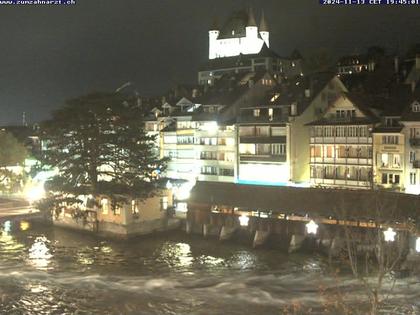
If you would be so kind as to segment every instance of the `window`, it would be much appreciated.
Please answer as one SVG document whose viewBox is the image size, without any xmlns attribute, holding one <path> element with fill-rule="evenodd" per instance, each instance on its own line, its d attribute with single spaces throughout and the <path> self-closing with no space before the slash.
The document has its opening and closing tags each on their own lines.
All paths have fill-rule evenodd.
<svg viewBox="0 0 420 315">
<path fill-rule="evenodd" d="M 168 197 L 162 197 L 161 200 L 161 210 L 167 210 L 168 208 Z"/>
<path fill-rule="evenodd" d="M 273 108 L 269 108 L 268 111 L 269 121 L 272 121 L 273 119 Z"/>
<path fill-rule="evenodd" d="M 260 109 L 254 109 L 253 112 L 253 116 L 255 117 L 259 117 L 260 115 Z"/>
<path fill-rule="evenodd" d="M 415 112 L 420 112 L 420 103 L 416 102 L 415 101 L 412 105 L 412 111 Z"/>
<path fill-rule="evenodd" d="M 194 137 L 192 136 L 178 136 L 177 141 L 178 144 L 193 144 L 194 142 Z"/>
<path fill-rule="evenodd" d="M 137 203 L 136 200 L 132 200 L 131 205 L 131 210 L 133 215 L 138 215 L 139 213 L 139 208 Z"/>
<path fill-rule="evenodd" d="M 227 169 L 221 168 L 220 171 L 220 176 L 234 176 L 234 169 Z"/>
<path fill-rule="evenodd" d="M 109 204 L 108 199 L 104 198 L 101 201 L 102 213 L 106 215 L 109 213 Z"/>
<path fill-rule="evenodd" d="M 270 131 L 269 126 L 258 126 L 256 127 L 255 128 L 255 135 L 258 136 L 270 136 Z"/>
<path fill-rule="evenodd" d="M 217 145 L 217 138 L 200 138 L 200 145 Z"/>
<path fill-rule="evenodd" d="M 241 143 L 239 146 L 239 148 L 240 154 L 255 155 L 256 151 L 255 144 L 245 144 Z"/>
<path fill-rule="evenodd" d="M 401 159 L 399 154 L 394 154 L 393 157 L 393 167 L 395 168 L 399 168 L 401 165 Z"/>
<path fill-rule="evenodd" d="M 201 174 L 206 175 L 217 175 L 217 168 L 213 166 L 202 166 L 201 169 Z"/>
<path fill-rule="evenodd" d="M 254 127 L 240 127 L 239 132 L 240 136 L 254 136 L 255 132 L 255 131 Z"/>
<path fill-rule="evenodd" d="M 175 136 L 164 136 L 164 143 L 167 144 L 176 144 L 177 142 L 177 137 Z"/>
<path fill-rule="evenodd" d="M 410 185 L 416 185 L 416 173 L 410 173 Z"/>
<path fill-rule="evenodd" d="M 274 136 L 285 136 L 286 134 L 286 128 L 284 127 L 272 127 L 271 130 L 271 135 Z"/>
<path fill-rule="evenodd" d="M 259 155 L 269 155 L 270 153 L 270 144 L 256 144 L 256 154 Z"/>
<path fill-rule="evenodd" d="M 213 151 L 204 151 L 200 153 L 200 159 L 205 160 L 217 160 L 217 152 L 215 151 L 211 152 Z"/>
<path fill-rule="evenodd" d="M 409 160 L 411 163 L 415 161 L 416 159 L 416 153 L 414 151 L 410 151 L 409 154 Z"/>
<path fill-rule="evenodd" d="M 383 173 L 382 176 L 382 184 L 387 184 L 388 182 L 388 177 L 386 173 Z"/>
<path fill-rule="evenodd" d="M 389 160 L 388 158 L 388 154 L 381 154 L 381 166 L 384 167 L 388 167 Z"/>
<path fill-rule="evenodd" d="M 399 136 L 382 136 L 382 144 L 398 144 L 399 142 Z"/>
<path fill-rule="evenodd" d="M 389 174 L 386 173 L 382 174 L 382 184 L 399 184 L 400 182 L 400 175 L 396 174 Z"/>
<path fill-rule="evenodd" d="M 286 153 L 286 144 L 272 144 L 271 147 L 271 154 L 274 155 L 285 155 Z"/>
</svg>

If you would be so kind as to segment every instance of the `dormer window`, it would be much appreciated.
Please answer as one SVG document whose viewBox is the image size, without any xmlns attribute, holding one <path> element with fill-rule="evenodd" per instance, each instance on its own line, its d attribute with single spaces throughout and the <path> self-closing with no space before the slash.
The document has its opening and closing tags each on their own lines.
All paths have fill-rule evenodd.
<svg viewBox="0 0 420 315">
<path fill-rule="evenodd" d="M 415 112 L 420 112 L 420 103 L 418 103 L 417 101 L 413 103 L 412 106 L 412 111 Z"/>
</svg>

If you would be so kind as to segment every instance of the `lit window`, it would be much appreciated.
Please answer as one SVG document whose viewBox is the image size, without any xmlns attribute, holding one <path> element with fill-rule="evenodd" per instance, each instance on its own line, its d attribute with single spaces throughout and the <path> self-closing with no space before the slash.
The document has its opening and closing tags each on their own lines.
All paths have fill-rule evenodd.
<svg viewBox="0 0 420 315">
<path fill-rule="evenodd" d="M 161 200 L 161 210 L 167 210 L 168 206 L 168 197 L 162 197 Z"/>
<path fill-rule="evenodd" d="M 131 205 L 132 214 L 139 214 L 139 210 L 137 202 L 134 200 L 132 200 Z"/>
<path fill-rule="evenodd" d="M 420 103 L 416 102 L 415 101 L 412 105 L 412 111 L 415 112 L 420 112 Z"/>
<path fill-rule="evenodd" d="M 269 121 L 272 121 L 273 119 L 273 108 L 269 108 L 268 111 Z"/>
<path fill-rule="evenodd" d="M 240 155 L 241 154 L 248 154 L 255 155 L 256 151 L 256 149 L 255 144 L 247 144 L 241 143 L 239 146 Z"/>
<path fill-rule="evenodd" d="M 410 185 L 416 185 L 416 173 L 410 173 Z"/>
<path fill-rule="evenodd" d="M 260 109 L 254 109 L 253 112 L 253 116 L 255 117 L 259 117 L 260 115 Z"/>
<path fill-rule="evenodd" d="M 104 198 L 101 201 L 102 213 L 106 215 L 107 213 L 108 215 L 109 209 L 109 204 L 108 199 Z"/>
</svg>

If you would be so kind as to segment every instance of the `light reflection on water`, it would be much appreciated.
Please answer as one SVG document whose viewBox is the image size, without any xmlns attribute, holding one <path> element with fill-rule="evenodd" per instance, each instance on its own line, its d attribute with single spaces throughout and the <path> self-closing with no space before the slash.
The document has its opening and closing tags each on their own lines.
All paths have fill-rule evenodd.
<svg viewBox="0 0 420 315">
<path fill-rule="evenodd" d="M 38 236 L 35 240 L 29 250 L 28 262 L 36 268 L 42 270 L 47 270 L 51 260 L 52 255 L 48 246 L 50 242 L 45 236 Z"/>
<path fill-rule="evenodd" d="M 337 279 L 325 277 L 326 263 L 320 256 L 288 255 L 275 250 L 256 250 L 238 245 L 191 237 L 178 233 L 139 238 L 128 241 L 108 241 L 87 235 L 50 227 L 28 226 L 15 224 L 2 231 L 0 237 L 0 314 L 185 314 L 281 314 L 279 310 L 297 299 L 308 305 L 315 305 L 321 301 L 319 285 L 332 286 Z M 397 284 L 400 303 L 415 305 L 420 299 L 420 285 L 418 279 L 413 279 Z M 347 279 L 342 284 L 355 299 L 362 292 L 354 281 Z"/>
</svg>

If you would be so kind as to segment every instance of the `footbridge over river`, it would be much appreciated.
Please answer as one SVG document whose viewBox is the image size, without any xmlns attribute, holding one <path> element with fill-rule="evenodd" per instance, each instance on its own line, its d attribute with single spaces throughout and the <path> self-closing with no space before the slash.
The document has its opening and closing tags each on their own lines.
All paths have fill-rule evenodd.
<svg viewBox="0 0 420 315">
<path fill-rule="evenodd" d="M 38 210 L 31 206 L 29 202 L 24 199 L 20 198 L 8 197 L 0 197 L 0 224 L 1 224 L 7 221 L 15 221 L 26 220 L 39 219 L 43 217 L 42 213 Z"/>
<path fill-rule="evenodd" d="M 188 203 L 188 211 L 186 227 L 187 231 L 206 235 L 214 235 L 222 239 L 227 239 L 239 231 L 246 231 L 252 235 L 254 246 L 262 245 L 270 236 L 277 235 L 287 242 L 289 251 L 296 250 L 312 231 L 308 231 L 308 223 L 314 224 L 317 241 L 332 245 L 334 238 L 341 234 L 344 226 L 359 230 L 370 229 L 379 229 L 406 232 L 409 236 L 409 246 L 414 252 L 420 243 L 420 197 L 416 195 L 377 190 L 364 190 L 332 189 L 245 185 L 229 183 L 198 182 L 192 190 Z"/>
</svg>

